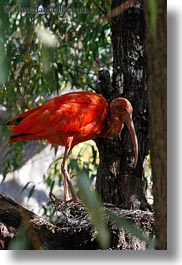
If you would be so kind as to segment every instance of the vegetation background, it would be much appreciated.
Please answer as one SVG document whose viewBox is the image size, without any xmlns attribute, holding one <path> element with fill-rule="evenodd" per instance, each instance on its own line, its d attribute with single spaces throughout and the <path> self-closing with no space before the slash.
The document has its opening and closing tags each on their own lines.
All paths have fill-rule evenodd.
<svg viewBox="0 0 182 265">
<path fill-rule="evenodd" d="M 67 1 L 60 1 L 62 6 L 75 8 L 77 12 L 50 13 L 41 9 L 47 5 L 56 6 L 57 1 L 17 1 L 1 1 L 0 46 L 0 68 L 2 69 L 0 73 L 0 88 L 1 120 L 2 124 L 1 129 L 2 144 L 0 161 L 1 163 L 1 172 L 5 178 L 8 172 L 12 172 L 21 167 L 24 162 L 23 155 L 28 148 L 26 143 L 18 143 L 12 146 L 7 146 L 8 135 L 8 131 L 5 125 L 7 119 L 33 106 L 41 104 L 51 97 L 58 95 L 66 88 L 92 90 L 96 86 L 98 68 L 107 66 L 112 73 L 113 55 L 111 32 L 111 27 L 103 15 L 109 13 L 111 6 L 111 1 L 86 1 L 83 3 L 80 1 L 74 1 L 70 3 Z M 89 188 L 96 175 L 96 171 L 98 163 L 98 152 L 95 145 L 90 144 L 90 155 L 87 154 L 89 160 L 83 160 L 83 153 L 76 154 L 76 160 L 74 154 L 70 158 L 69 168 L 72 175 L 76 175 L 75 170 L 85 176 L 87 176 L 83 185 L 78 178 L 78 187 L 84 198 L 84 191 L 89 192 Z M 56 161 L 50 166 L 48 174 L 43 178 L 52 191 L 56 184 L 60 185 L 62 178 L 58 170 L 60 161 Z M 157 25 L 157 11 L 164 10 L 160 0 L 156 8 L 156 1 L 148 1 L 148 6 L 150 13 L 148 27 L 149 32 L 155 32 Z M 30 8 L 33 6 L 39 7 L 39 12 L 21 12 L 19 8 Z M 34 191 L 36 187 L 31 183 L 27 183 L 26 187 L 22 187 L 22 191 L 30 185 L 29 197 L 33 196 Z M 44 214 L 51 218 L 52 214 L 50 208 L 44 207 Z M 37 143 L 34 149 L 40 150 L 44 147 L 45 143 Z M 166 249 L 166 243 L 164 238 L 162 249 Z M 88 203 L 88 208 L 92 212 L 92 205 Z M 157 38 L 154 34 L 150 43 Z M 58 151 L 57 147 L 53 147 L 56 153 Z M 81 7 L 81 13 L 77 13 Z M 98 214 L 100 214 L 98 204 Z M 164 203 L 166 198 L 164 194 Z M 164 173 L 164 180 L 166 176 Z"/>
</svg>

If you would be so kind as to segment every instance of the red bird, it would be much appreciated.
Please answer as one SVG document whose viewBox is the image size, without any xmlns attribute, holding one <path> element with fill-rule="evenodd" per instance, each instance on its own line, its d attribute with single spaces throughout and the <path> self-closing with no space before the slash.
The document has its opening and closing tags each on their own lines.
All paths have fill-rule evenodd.
<svg viewBox="0 0 182 265">
<path fill-rule="evenodd" d="M 38 106 L 26 111 L 7 122 L 7 126 L 11 131 L 9 143 L 25 140 L 37 140 L 44 139 L 53 144 L 65 146 L 65 150 L 61 168 L 64 186 L 64 201 L 70 201 L 69 192 L 70 191 L 73 201 L 77 202 L 79 201 L 70 179 L 67 169 L 66 161 L 70 151 L 75 145 L 81 142 L 99 137 L 109 138 L 118 135 L 126 124 L 131 135 L 135 151 L 135 158 L 134 167 L 136 166 L 138 158 L 138 143 L 132 119 L 132 113 L 133 109 L 131 104 L 126 98 L 115 98 L 109 105 L 105 98 L 98 94 L 90 92 L 72 92 L 51 99 L 41 106 Z"/>
</svg>

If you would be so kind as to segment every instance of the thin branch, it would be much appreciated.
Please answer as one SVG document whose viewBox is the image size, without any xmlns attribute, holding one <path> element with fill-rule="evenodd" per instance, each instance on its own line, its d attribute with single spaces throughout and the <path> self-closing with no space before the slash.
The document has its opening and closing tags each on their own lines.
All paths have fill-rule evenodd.
<svg viewBox="0 0 182 265">
<path fill-rule="evenodd" d="M 105 19 L 109 19 L 108 20 L 113 17 L 115 17 L 119 15 L 127 9 L 134 6 L 134 4 L 138 1 L 136 0 L 128 0 L 126 1 L 120 5 L 113 9 L 109 13 L 105 15 Z"/>
</svg>

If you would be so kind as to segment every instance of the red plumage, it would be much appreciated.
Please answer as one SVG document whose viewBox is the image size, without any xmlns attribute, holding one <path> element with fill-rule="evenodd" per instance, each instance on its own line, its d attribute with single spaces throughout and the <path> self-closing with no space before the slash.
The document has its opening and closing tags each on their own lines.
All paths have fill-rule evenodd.
<svg viewBox="0 0 182 265">
<path fill-rule="evenodd" d="M 12 131 L 9 143 L 24 140 L 33 140 L 46 139 L 51 143 L 66 146 L 67 138 L 71 136 L 74 138 L 72 145 L 73 146 L 78 143 L 86 140 L 95 138 L 96 136 L 100 134 L 104 127 L 104 120 L 105 120 L 108 108 L 108 103 L 103 97 L 97 94 L 88 92 L 74 92 L 51 99 L 41 106 L 38 106 L 23 113 L 8 122 L 8 128 Z"/>
<path fill-rule="evenodd" d="M 64 199 L 69 201 L 69 195 L 68 186 L 74 201 L 79 201 L 79 200 L 74 190 L 67 172 L 66 161 L 69 151 L 77 144 L 84 141 L 98 137 L 112 137 L 118 134 L 122 129 L 125 122 L 130 132 L 133 140 L 135 151 L 135 166 L 138 155 L 138 147 L 137 140 L 132 120 L 131 119 L 132 107 L 129 101 L 123 98 L 114 99 L 110 104 L 100 95 L 92 92 L 74 92 L 66 94 L 51 99 L 41 106 L 36 107 L 24 112 L 11 120 L 6 124 L 11 131 L 9 143 L 25 140 L 37 140 L 44 139 L 49 141 L 50 143 L 65 146 L 65 152 L 62 166 L 62 170 L 64 181 Z"/>
</svg>

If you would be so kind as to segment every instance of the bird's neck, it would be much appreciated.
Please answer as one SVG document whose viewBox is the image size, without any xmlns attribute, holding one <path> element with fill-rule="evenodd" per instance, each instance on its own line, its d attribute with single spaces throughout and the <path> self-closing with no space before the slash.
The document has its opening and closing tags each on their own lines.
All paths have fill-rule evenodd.
<svg viewBox="0 0 182 265">
<path fill-rule="evenodd" d="M 105 125 L 102 131 L 101 137 L 109 137 L 107 138 L 113 137 L 119 134 L 123 128 L 124 127 L 124 123 L 122 122 L 120 118 L 111 112 L 109 110 L 109 112 L 107 116 L 105 121 Z"/>
</svg>

